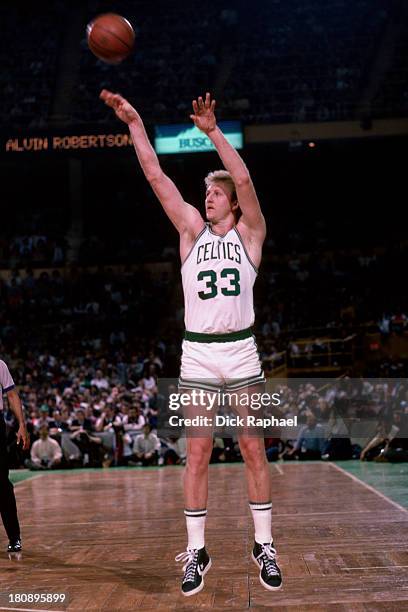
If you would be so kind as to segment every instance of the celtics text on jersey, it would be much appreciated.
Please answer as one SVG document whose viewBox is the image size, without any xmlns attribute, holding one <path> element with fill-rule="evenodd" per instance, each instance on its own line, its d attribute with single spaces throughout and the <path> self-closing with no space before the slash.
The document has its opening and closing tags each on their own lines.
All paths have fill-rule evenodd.
<svg viewBox="0 0 408 612">
<path fill-rule="evenodd" d="M 254 320 L 253 297 L 253 287 L 257 274 L 257 270 L 250 259 L 238 230 L 235 226 L 222 237 L 212 232 L 210 224 L 207 223 L 197 238 L 181 269 L 185 304 L 185 328 L 192 332 L 215 334 L 228 333 L 252 327 Z"/>
</svg>

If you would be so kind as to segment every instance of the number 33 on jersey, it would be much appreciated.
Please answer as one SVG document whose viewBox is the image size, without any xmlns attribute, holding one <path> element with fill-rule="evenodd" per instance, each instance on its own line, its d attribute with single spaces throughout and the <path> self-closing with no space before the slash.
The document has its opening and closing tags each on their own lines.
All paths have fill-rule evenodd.
<svg viewBox="0 0 408 612">
<path fill-rule="evenodd" d="M 253 287 L 257 274 L 257 270 L 249 258 L 238 230 L 234 227 L 222 237 L 212 232 L 210 225 L 206 224 L 196 240 L 181 269 L 185 304 L 185 326 L 188 331 L 206 333 L 227 333 L 244 329 L 252 326 L 254 321 L 253 296 Z"/>
</svg>

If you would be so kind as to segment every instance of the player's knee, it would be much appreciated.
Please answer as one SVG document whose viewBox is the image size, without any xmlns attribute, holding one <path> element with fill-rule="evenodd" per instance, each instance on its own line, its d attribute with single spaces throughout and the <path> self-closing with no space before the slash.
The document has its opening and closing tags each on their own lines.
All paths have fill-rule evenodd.
<svg viewBox="0 0 408 612">
<path fill-rule="evenodd" d="M 212 440 L 208 440 L 210 441 L 204 443 L 200 442 L 190 444 L 190 447 L 187 454 L 187 459 L 186 468 L 195 473 L 199 473 L 204 471 L 207 469 L 211 455 L 212 445 Z"/>
<path fill-rule="evenodd" d="M 253 438 L 245 438 L 240 440 L 240 447 L 241 453 L 246 464 L 249 468 L 258 469 L 264 466 L 266 462 L 265 450 L 264 445 L 263 439 Z"/>
</svg>

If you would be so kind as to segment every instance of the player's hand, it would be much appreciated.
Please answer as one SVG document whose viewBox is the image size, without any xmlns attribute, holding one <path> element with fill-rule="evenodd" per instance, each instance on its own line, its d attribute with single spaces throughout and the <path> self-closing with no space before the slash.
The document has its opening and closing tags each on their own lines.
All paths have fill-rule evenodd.
<svg viewBox="0 0 408 612">
<path fill-rule="evenodd" d="M 115 94 L 105 89 L 103 89 L 100 94 L 100 99 L 104 101 L 106 105 L 112 108 L 116 112 L 117 117 L 127 124 L 136 123 L 141 121 L 140 115 L 139 115 L 134 107 L 124 98 L 119 94 Z"/>
<path fill-rule="evenodd" d="M 210 93 L 207 92 L 204 100 L 200 97 L 192 102 L 194 114 L 190 115 L 190 117 L 198 128 L 205 133 L 208 134 L 216 128 L 216 120 L 214 112 L 216 101 L 214 100 L 211 101 Z"/>
<path fill-rule="evenodd" d="M 29 435 L 25 426 L 26 425 L 20 425 L 16 435 L 17 437 L 17 443 L 18 445 L 22 444 L 23 450 L 27 450 L 29 448 L 30 440 Z"/>
</svg>

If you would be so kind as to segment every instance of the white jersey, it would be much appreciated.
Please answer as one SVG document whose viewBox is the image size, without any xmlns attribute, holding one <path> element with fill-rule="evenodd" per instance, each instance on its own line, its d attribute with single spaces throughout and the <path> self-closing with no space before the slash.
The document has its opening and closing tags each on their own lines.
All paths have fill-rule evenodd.
<svg viewBox="0 0 408 612">
<path fill-rule="evenodd" d="M 3 360 L 0 360 L 0 413 L 3 409 L 3 394 L 4 394 L 14 389 L 15 385 L 12 377 L 6 364 Z"/>
<path fill-rule="evenodd" d="M 254 322 L 253 287 L 258 271 L 250 260 L 238 230 L 234 227 L 223 236 L 219 236 L 212 232 L 208 222 L 197 238 L 181 269 L 185 304 L 185 324 L 186 330 L 197 333 L 220 334 L 238 331 L 251 327 Z"/>
</svg>

